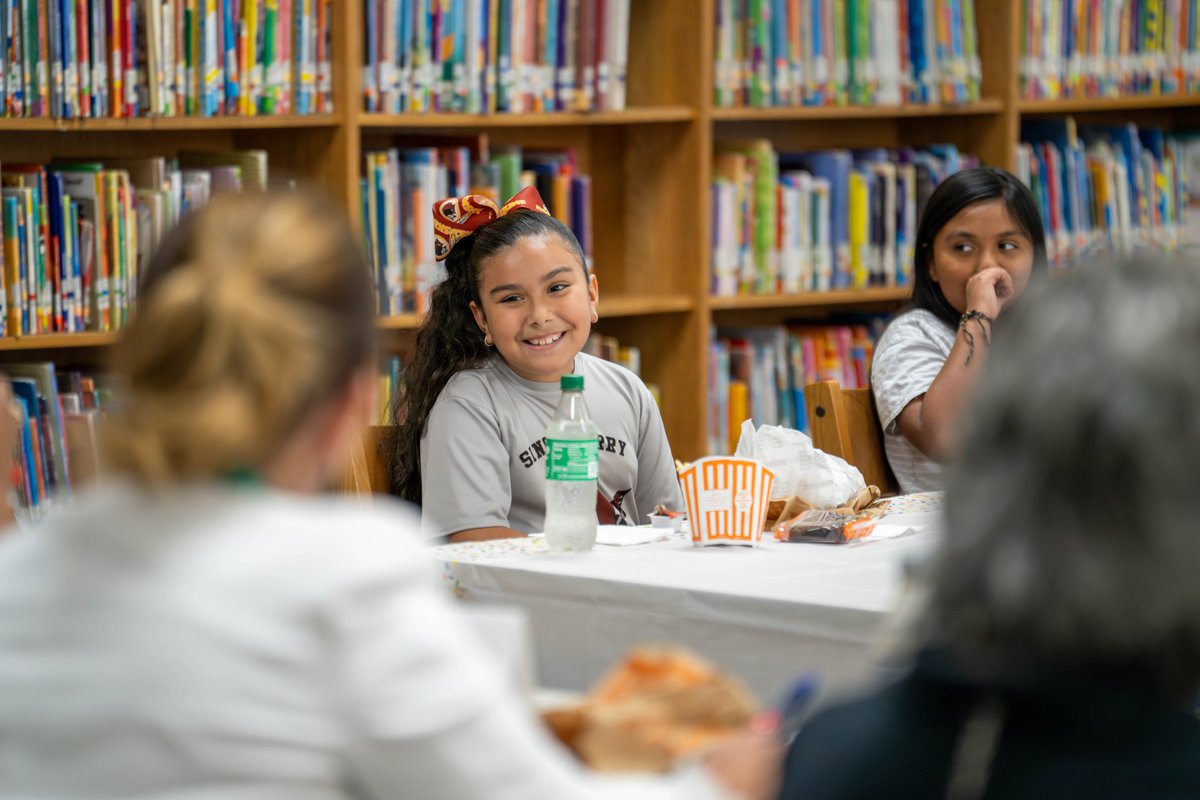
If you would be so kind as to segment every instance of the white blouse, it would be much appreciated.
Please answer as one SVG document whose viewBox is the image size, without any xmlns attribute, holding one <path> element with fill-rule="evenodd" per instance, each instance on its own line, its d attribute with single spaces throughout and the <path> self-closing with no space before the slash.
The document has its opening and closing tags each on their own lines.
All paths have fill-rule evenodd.
<svg viewBox="0 0 1200 800">
<path fill-rule="evenodd" d="M 141 800 L 325 800 L 352 798 L 512 798 L 712 798 L 724 796 L 705 774 L 695 769 L 667 778 L 610 779 L 585 773 L 536 723 L 507 680 L 460 624 L 433 582 L 430 563 L 415 543 L 419 521 L 405 507 L 384 503 L 366 509 L 335 498 L 293 496 L 258 487 L 206 486 L 158 492 L 116 485 L 98 489 L 35 529 L 0 535 L 0 798 L 137 798 Z"/>
</svg>

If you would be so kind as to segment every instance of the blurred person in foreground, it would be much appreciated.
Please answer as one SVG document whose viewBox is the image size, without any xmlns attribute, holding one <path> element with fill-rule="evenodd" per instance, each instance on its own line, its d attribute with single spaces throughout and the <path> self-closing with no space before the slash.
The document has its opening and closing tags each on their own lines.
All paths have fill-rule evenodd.
<svg viewBox="0 0 1200 800">
<path fill-rule="evenodd" d="M 8 533 L 0 542 L 0 797 L 225 800 L 331 800 L 345 798 L 676 798 L 763 797 L 777 787 L 779 749 L 764 737 L 743 739 L 710 754 L 705 765 L 662 778 L 604 779 L 583 771 L 536 723 L 511 686 L 456 621 L 432 579 L 430 563 L 416 545 L 417 516 L 382 499 L 370 509 L 320 492 L 340 472 L 373 404 L 374 306 L 367 265 L 343 213 L 317 195 L 226 195 L 187 217 L 162 246 L 141 286 L 137 310 L 115 353 L 125 405 L 110 427 L 110 465 L 117 475 L 35 530 Z"/>
<path fill-rule="evenodd" d="M 1200 541 L 1195 520 L 1200 434 L 1200 274 L 1195 265 L 1144 258 L 1111 264 L 1089 263 L 1030 296 L 998 339 L 946 495 L 946 535 L 930 567 L 928 595 L 915 631 L 922 649 L 907 676 L 865 698 L 820 712 L 799 734 L 788 753 L 783 798 L 811 800 L 890 797 L 1007 799 L 1200 798 L 1200 723 L 1191 712 L 1200 682 Z"/>
</svg>

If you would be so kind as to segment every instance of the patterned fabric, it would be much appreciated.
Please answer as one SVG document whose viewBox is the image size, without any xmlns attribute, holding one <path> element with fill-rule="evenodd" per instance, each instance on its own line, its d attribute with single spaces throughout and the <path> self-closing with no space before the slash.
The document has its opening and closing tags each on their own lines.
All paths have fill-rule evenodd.
<svg viewBox="0 0 1200 800">
<path fill-rule="evenodd" d="M 498 208 L 495 202 L 486 196 L 477 194 L 442 199 L 433 205 L 435 250 L 435 259 L 442 262 L 455 244 L 481 227 L 515 210 L 523 209 L 551 215 L 537 189 L 531 186 L 523 189 L 502 206 Z"/>
</svg>

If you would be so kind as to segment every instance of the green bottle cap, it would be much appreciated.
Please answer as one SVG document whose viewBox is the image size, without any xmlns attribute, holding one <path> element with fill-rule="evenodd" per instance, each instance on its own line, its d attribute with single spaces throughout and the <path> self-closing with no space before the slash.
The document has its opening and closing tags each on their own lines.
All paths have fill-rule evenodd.
<svg viewBox="0 0 1200 800">
<path fill-rule="evenodd" d="M 563 391 L 582 391 L 584 387 L 584 379 L 582 375 L 576 374 L 569 374 L 561 377 L 560 385 Z"/>
</svg>

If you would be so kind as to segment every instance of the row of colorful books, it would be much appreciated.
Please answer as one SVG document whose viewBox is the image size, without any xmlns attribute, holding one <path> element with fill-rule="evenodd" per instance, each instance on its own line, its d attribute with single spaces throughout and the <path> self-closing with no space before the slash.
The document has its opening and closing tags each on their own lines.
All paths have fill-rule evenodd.
<svg viewBox="0 0 1200 800">
<path fill-rule="evenodd" d="M 365 153 L 365 174 L 361 181 L 361 198 L 365 243 L 376 279 L 379 312 L 383 315 L 425 311 L 430 288 L 443 277 L 442 268 L 434 259 L 432 204 L 441 197 L 480 193 L 501 202 L 528 185 L 536 186 L 552 214 L 572 229 L 589 258 L 592 244 L 590 176 L 580 174 L 573 150 L 524 151 L 514 147 L 489 152 L 486 137 L 444 138 L 433 144 Z M 420 141 L 420 137 L 410 137 L 409 141 Z"/>
<path fill-rule="evenodd" d="M 718 107 L 762 107 L 974 102 L 980 98 L 981 64 L 977 45 L 974 0 L 716 0 L 716 52 L 715 103 Z"/>
<path fill-rule="evenodd" d="M 810 383 L 836 379 L 843 388 L 865 388 L 869 386 L 869 368 L 875 344 L 883 328 L 883 317 L 868 317 L 851 324 L 797 325 L 731 329 L 714 329 L 709 348 L 708 371 L 709 412 L 708 429 L 708 453 L 731 453 L 735 449 L 743 420 L 753 419 L 756 426 L 768 423 L 806 431 L 807 419 L 803 390 Z"/>
<path fill-rule="evenodd" d="M 1028 99 L 1045 99 L 1186 93 L 1200 91 L 1200 21 L 1198 0 L 1023 0 L 1022 9 L 1020 77 L 1022 96 Z"/>
<path fill-rule="evenodd" d="M 630 0 L 366 0 L 365 11 L 363 90 L 366 111 L 391 113 L 439 111 L 472 113 L 619 110 L 625 108 Z"/>
<path fill-rule="evenodd" d="M 0 96 L 7 117 L 77 118 L 157 116 L 195 116 L 326 113 L 333 110 L 330 53 L 332 0 L 13 0 L 0 0 L 0 39 L 5 49 L 0 64 Z"/>
<path fill-rule="evenodd" d="M 779 154 L 768 139 L 718 142 L 712 189 L 712 292 L 715 296 L 806 292 L 836 289 L 907 285 L 911 275 L 911 249 L 919 216 L 932 189 L 947 175 L 977 163 L 977 159 L 961 155 L 954 145 L 935 145 L 926 150 L 902 149 L 826 150 Z"/>
<path fill-rule="evenodd" d="M 59 499 L 93 480 L 100 470 L 100 452 L 97 434 L 100 413 L 111 405 L 111 389 L 97 378 L 74 370 L 58 371 L 52 362 L 6 364 L 4 368 L 10 379 L 21 420 L 11 485 L 19 509 L 34 519 L 43 514 Z"/>
<path fill-rule="evenodd" d="M 6 336 L 115 330 L 125 323 L 135 300 L 138 277 L 164 234 L 188 210 L 206 204 L 214 191 L 238 191 L 245 185 L 260 189 L 266 186 L 266 151 L 183 153 L 176 160 L 163 157 L 118 158 L 84 162 L 53 162 L 49 164 L 5 164 L 0 171 L 0 238 L 3 242 L 0 275 L 0 315 Z"/>
<path fill-rule="evenodd" d="M 1185 149 L 1195 147 L 1195 137 L 1176 136 L 1156 129 L 1139 129 L 1134 124 L 1078 126 L 1072 117 L 1028 122 L 1022 124 L 1022 141 L 1017 150 L 1018 175 L 1029 185 L 1038 204 L 1047 233 L 1048 257 L 1054 266 L 1070 265 L 1098 252 L 1126 253 L 1141 246 L 1172 251 L 1183 241 L 1188 203 L 1188 188 Z"/>
</svg>

